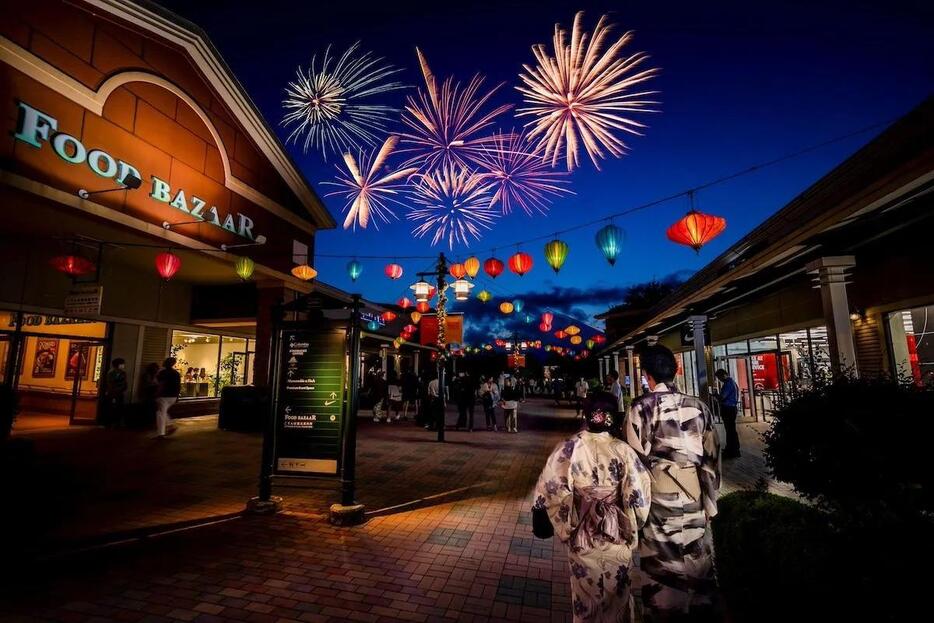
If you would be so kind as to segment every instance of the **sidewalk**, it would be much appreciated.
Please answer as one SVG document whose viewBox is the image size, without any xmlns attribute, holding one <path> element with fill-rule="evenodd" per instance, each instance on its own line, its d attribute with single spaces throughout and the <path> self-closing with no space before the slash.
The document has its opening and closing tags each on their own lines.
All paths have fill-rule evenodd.
<svg viewBox="0 0 934 623">
<path fill-rule="evenodd" d="M 567 564 L 562 544 L 531 537 L 530 493 L 546 456 L 558 442 L 577 427 L 573 412 L 534 400 L 523 405 L 519 434 L 448 431 L 446 445 L 436 443 L 435 436 L 408 423 L 375 424 L 361 419 L 358 453 L 358 499 L 366 504 L 369 520 L 362 527 L 337 529 L 325 521 L 326 506 L 338 498 L 335 485 L 310 489 L 276 488 L 286 499 L 286 510 L 276 517 L 247 517 L 120 547 L 45 564 L 17 590 L 9 611 L 0 606 L 0 620 L 89 622 L 110 621 L 197 621 L 204 623 L 232 620 L 278 623 L 288 621 L 569 621 Z M 173 439 L 161 443 L 124 433 L 120 455 L 162 461 L 144 472 L 161 479 L 122 499 L 106 499 L 110 480 L 84 490 L 104 497 L 103 507 L 89 498 L 73 527 L 57 524 L 55 534 L 75 533 L 78 525 L 120 525 L 134 525 L 146 511 L 177 519 L 196 508 L 213 513 L 240 508 L 255 489 L 259 436 L 211 430 L 209 419 L 188 423 Z M 725 489 L 748 485 L 762 474 L 733 473 L 755 467 L 754 430 L 743 431 L 745 464 L 728 463 L 724 471 Z M 101 436 L 100 443 L 113 442 L 112 431 L 85 430 L 62 434 Z M 93 472 L 110 469 L 110 461 L 97 455 Z M 116 491 L 126 491 L 126 480 L 116 479 Z M 61 498 L 54 506 L 68 508 Z"/>
</svg>

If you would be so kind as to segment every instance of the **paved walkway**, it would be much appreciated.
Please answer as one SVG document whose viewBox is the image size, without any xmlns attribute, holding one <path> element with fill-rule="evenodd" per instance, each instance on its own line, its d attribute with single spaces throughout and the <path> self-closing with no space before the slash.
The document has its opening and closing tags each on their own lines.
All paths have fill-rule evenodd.
<svg viewBox="0 0 934 623">
<path fill-rule="evenodd" d="M 326 523 L 324 511 L 338 496 L 330 482 L 313 489 L 277 488 L 286 499 L 286 512 L 274 517 L 238 517 L 207 526 L 43 562 L 23 570 L 0 605 L 0 620 L 73 622 L 130 621 L 249 621 L 279 623 L 290 621 L 569 621 L 567 567 L 562 544 L 532 538 L 529 511 L 531 491 L 545 457 L 556 443 L 576 427 L 573 412 L 533 401 L 524 405 L 519 434 L 449 432 L 442 447 L 432 435 L 410 424 L 361 422 L 358 452 L 359 499 L 367 504 L 369 521 L 353 529 L 337 529 Z M 36 436 L 42 465 L 34 484 L 43 487 L 45 501 L 14 534 L 21 542 L 41 543 L 90 538 L 105 531 L 136 529 L 153 521 L 179 522 L 199 516 L 235 514 L 255 489 L 259 436 L 217 431 L 211 418 L 185 422 L 176 437 L 160 443 L 137 433 L 88 429 Z M 725 489 L 751 486 L 763 473 L 751 427 L 743 426 L 744 457 L 725 466 Z"/>
</svg>

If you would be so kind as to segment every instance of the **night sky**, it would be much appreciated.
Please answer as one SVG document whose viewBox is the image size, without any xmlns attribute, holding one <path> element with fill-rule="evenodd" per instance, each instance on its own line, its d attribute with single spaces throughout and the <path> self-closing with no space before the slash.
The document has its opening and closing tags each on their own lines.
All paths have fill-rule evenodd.
<svg viewBox="0 0 934 623">
<path fill-rule="evenodd" d="M 283 89 L 298 67 L 332 43 L 340 52 L 355 41 L 404 70 L 400 79 L 408 85 L 421 85 L 414 48 L 420 46 L 439 80 L 452 73 L 463 82 L 480 71 L 490 85 L 505 81 L 496 101 L 520 103 L 515 87 L 522 63 L 532 63 L 531 44 L 550 43 L 556 21 L 569 28 L 577 9 L 585 10 L 588 30 L 604 12 L 620 30 L 636 31 L 629 51 L 646 50 L 663 73 L 650 85 L 660 91 L 661 113 L 637 116 L 650 126 L 644 136 L 627 140 L 632 152 L 624 158 L 605 160 L 599 172 L 587 161 L 571 176 L 575 195 L 557 199 L 547 217 L 528 218 L 522 211 L 503 218 L 482 240 L 452 253 L 459 260 L 474 252 L 483 260 L 494 246 L 502 259 L 515 252 L 516 241 L 541 236 L 693 187 L 714 178 L 904 114 L 930 93 L 934 75 L 934 16 L 923 2 L 756 3 L 744 2 L 453 2 L 250 2 L 172 0 L 162 4 L 203 27 L 282 140 L 288 134 L 281 126 Z M 689 207 L 683 198 L 615 221 L 627 231 L 627 244 L 615 268 L 605 262 L 593 243 L 596 226 L 561 235 L 571 248 L 566 265 L 557 277 L 543 260 L 542 241 L 523 246 L 536 260 L 535 270 L 521 278 L 510 273 L 480 284 L 495 295 L 488 314 L 478 315 L 479 303 L 470 304 L 473 336 L 499 316 L 492 311 L 501 296 L 525 298 L 536 313 L 546 306 L 586 318 L 620 301 L 627 285 L 650 280 L 689 276 L 881 131 L 881 127 L 698 194 L 698 209 L 727 217 L 728 230 L 699 254 L 666 241 L 664 231 Z M 382 276 L 383 260 L 364 261 L 364 274 L 355 285 L 346 275 L 346 259 L 320 257 L 329 254 L 432 255 L 440 249 L 410 236 L 411 226 L 399 208 L 400 221 L 354 233 L 338 229 L 317 235 L 317 267 L 323 281 L 375 300 L 396 300 L 411 282 L 410 275 L 431 265 L 429 260 L 401 260 L 408 274 L 395 283 Z M 338 221 L 342 222 L 342 199 L 324 196 L 336 162 L 291 145 L 288 150 Z M 509 112 L 497 124 L 503 131 L 522 126 Z M 378 102 L 400 106 L 406 94 L 396 92 Z"/>
</svg>

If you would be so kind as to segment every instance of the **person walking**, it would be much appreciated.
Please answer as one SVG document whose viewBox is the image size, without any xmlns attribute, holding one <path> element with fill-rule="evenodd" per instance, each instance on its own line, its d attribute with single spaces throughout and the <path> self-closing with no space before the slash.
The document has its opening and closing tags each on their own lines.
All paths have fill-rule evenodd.
<svg viewBox="0 0 934 623">
<path fill-rule="evenodd" d="M 506 432 L 517 433 L 518 431 L 517 425 L 518 413 L 519 393 L 515 386 L 514 379 L 507 377 L 505 386 L 502 392 L 502 404 L 504 411 L 504 425 Z"/>
<path fill-rule="evenodd" d="M 589 385 L 584 377 L 580 377 L 575 386 L 576 410 L 577 417 L 582 415 L 583 403 L 587 396 L 589 389 Z"/>
<path fill-rule="evenodd" d="M 418 413 L 419 381 L 417 376 L 410 370 L 406 370 L 402 376 L 401 382 L 402 400 L 403 406 L 402 419 L 407 421 L 408 417 L 409 408 L 413 407 L 413 413 Z"/>
<path fill-rule="evenodd" d="M 584 403 L 585 429 L 558 445 L 548 459 L 535 488 L 533 510 L 533 529 L 539 538 L 547 537 L 549 530 L 568 547 L 573 622 L 633 622 L 635 617 L 630 573 L 639 543 L 639 530 L 646 523 L 652 499 L 650 475 L 637 454 L 626 442 L 613 436 L 612 431 L 617 424 L 617 401 L 613 395 L 599 390 Z"/>
<path fill-rule="evenodd" d="M 723 453 L 723 458 L 737 458 L 741 456 L 740 445 L 736 426 L 739 398 L 739 389 L 737 384 L 724 369 L 719 369 L 714 373 L 721 385 L 721 389 L 719 393 L 720 412 L 724 425 L 726 438 Z"/>
<path fill-rule="evenodd" d="M 480 389 L 481 402 L 484 410 L 487 431 L 497 431 L 497 426 L 495 411 L 495 406 L 499 399 L 499 391 L 492 377 L 487 377 Z"/>
<path fill-rule="evenodd" d="M 393 371 L 390 377 L 387 388 L 387 421 L 392 421 L 394 413 L 394 418 L 397 422 L 402 419 L 402 405 L 403 401 L 402 394 L 402 389 L 395 372 Z"/>
<path fill-rule="evenodd" d="M 387 387 L 385 375 L 381 370 L 374 374 L 370 388 L 370 395 L 372 402 L 373 421 L 377 423 L 383 419 L 387 393 Z M 385 418 L 388 420 L 388 413 Z"/>
<path fill-rule="evenodd" d="M 121 425 L 123 420 L 125 396 L 128 386 L 127 375 L 125 369 L 125 359 L 116 357 L 112 362 L 112 367 L 107 373 L 104 384 L 104 424 L 109 427 L 116 427 Z"/>
<path fill-rule="evenodd" d="M 717 513 L 717 500 L 720 482 L 719 443 L 711 414 L 703 401 L 696 397 L 679 393 L 671 388 L 677 367 L 673 352 L 658 344 L 641 351 L 640 358 L 650 391 L 635 400 L 629 410 L 622 433 L 648 469 L 652 478 L 652 503 L 640 546 L 640 567 L 646 578 L 642 591 L 643 604 L 654 620 L 713 620 L 713 599 L 716 589 L 709 522 Z"/>
<path fill-rule="evenodd" d="M 156 418 L 157 438 L 164 438 L 175 433 L 178 428 L 170 423 L 169 410 L 177 401 L 181 391 L 181 375 L 174 367 L 177 362 L 176 358 L 170 357 L 164 360 L 162 369 L 156 375 L 157 386 L 156 393 Z"/>
</svg>

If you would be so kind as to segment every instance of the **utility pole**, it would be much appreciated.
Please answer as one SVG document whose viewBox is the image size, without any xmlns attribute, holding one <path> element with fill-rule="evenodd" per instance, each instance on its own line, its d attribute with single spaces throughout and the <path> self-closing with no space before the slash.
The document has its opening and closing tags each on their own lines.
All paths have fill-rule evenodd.
<svg viewBox="0 0 934 623">
<path fill-rule="evenodd" d="M 437 354 L 436 369 L 438 381 L 438 399 L 441 405 L 437 426 L 437 440 L 443 443 L 445 439 L 445 412 L 446 408 L 445 395 L 445 376 L 447 356 L 446 317 L 447 296 L 446 291 L 448 287 L 446 279 L 448 272 L 448 263 L 443 251 L 439 257 L 434 271 L 420 272 L 416 274 L 420 278 L 431 276 L 435 277 L 438 297 L 438 302 L 436 308 L 436 317 L 438 325 L 436 344 L 438 350 Z M 413 286 L 413 290 L 419 285 L 417 284 Z"/>
</svg>

